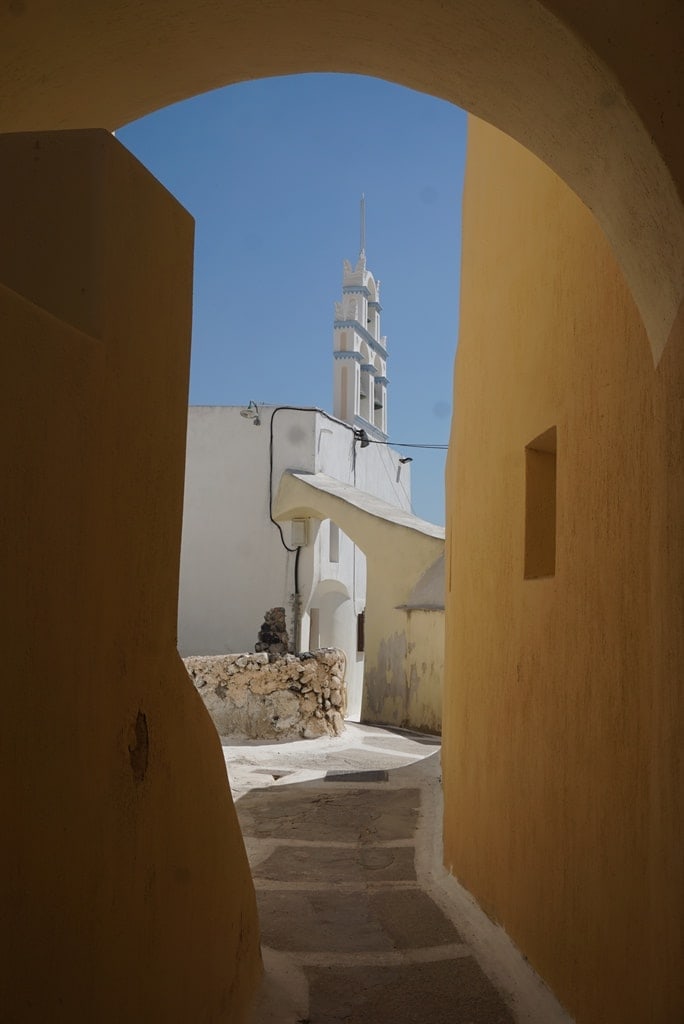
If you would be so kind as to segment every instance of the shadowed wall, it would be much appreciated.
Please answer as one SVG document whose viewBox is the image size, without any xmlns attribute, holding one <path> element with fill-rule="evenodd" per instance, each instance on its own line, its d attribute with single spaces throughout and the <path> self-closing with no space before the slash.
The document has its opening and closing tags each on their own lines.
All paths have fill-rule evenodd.
<svg viewBox="0 0 684 1024">
<path fill-rule="evenodd" d="M 3 564 L 6 679 L 2 737 L 2 805 L 6 823 L 0 1004 L 4 1021 L 239 1021 L 260 969 L 254 894 L 215 730 L 175 651 L 175 640 L 191 302 L 193 221 L 165 190 L 105 131 L 0 137 L 2 379 L 5 383 L 2 524 L 8 538 Z"/>
<path fill-rule="evenodd" d="M 495 129 L 471 118 L 464 204 L 463 297 L 448 478 L 447 661 L 444 716 L 445 855 L 448 866 L 507 931 L 581 1024 L 668 1022 L 682 1019 L 681 962 L 682 864 L 682 636 L 684 580 L 682 407 L 684 400 L 682 338 L 672 338 L 657 369 L 626 283 L 594 219 L 563 183 L 531 155 Z M 556 568 L 526 580 L 526 447 L 556 426 Z"/>
</svg>

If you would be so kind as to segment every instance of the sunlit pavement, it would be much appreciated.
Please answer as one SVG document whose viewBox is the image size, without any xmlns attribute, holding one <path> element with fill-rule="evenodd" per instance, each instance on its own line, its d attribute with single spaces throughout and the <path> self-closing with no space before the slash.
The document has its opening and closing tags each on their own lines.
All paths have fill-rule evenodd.
<svg viewBox="0 0 684 1024">
<path fill-rule="evenodd" d="M 508 1024 L 513 1021 L 558 1024 L 570 1020 L 500 929 L 490 921 L 441 865 L 441 795 L 438 738 L 348 723 L 343 737 L 275 744 L 221 741 L 257 891 L 265 970 L 253 1024 Z"/>
</svg>

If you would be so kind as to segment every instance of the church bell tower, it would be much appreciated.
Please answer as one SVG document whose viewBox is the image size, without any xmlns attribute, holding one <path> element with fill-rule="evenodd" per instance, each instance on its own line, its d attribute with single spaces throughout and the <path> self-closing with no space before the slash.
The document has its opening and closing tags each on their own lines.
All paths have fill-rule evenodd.
<svg viewBox="0 0 684 1024">
<path fill-rule="evenodd" d="M 382 440 L 387 440 L 387 385 L 386 367 L 387 357 L 386 338 L 380 334 L 380 284 L 366 267 L 365 199 L 362 195 L 360 215 L 360 246 L 358 259 L 355 268 L 346 259 L 343 264 L 342 301 L 335 303 L 333 342 L 334 370 L 334 398 L 333 411 L 335 416 L 355 427 L 365 429 L 369 436 Z"/>
</svg>

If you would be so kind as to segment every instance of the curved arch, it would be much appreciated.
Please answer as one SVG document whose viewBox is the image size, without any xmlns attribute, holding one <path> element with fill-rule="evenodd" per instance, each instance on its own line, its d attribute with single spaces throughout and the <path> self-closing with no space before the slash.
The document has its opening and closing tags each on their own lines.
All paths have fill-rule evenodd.
<svg viewBox="0 0 684 1024">
<path fill-rule="evenodd" d="M 335 593 L 346 599 L 352 598 L 349 589 L 344 582 L 338 579 L 328 578 L 320 580 L 317 584 L 311 598 L 312 602 L 316 598 L 329 594 Z"/>
<path fill-rule="evenodd" d="M 149 0 L 135 5 L 123 0 L 104 0 L 92 12 L 38 0 L 30 5 L 8 4 L 0 17 L 3 59 L 0 63 L 0 131 L 102 126 L 113 128 L 170 103 L 240 80 L 311 71 L 343 71 L 378 76 L 453 102 L 509 133 L 554 169 L 593 211 L 611 242 L 642 315 L 657 360 L 665 345 L 684 297 L 684 150 L 677 140 L 681 75 L 671 41 L 681 36 L 682 8 L 673 0 L 666 0 L 656 27 L 649 28 L 648 59 L 643 61 L 643 17 L 637 3 L 606 8 L 557 0 L 458 0 L 446 5 L 437 0 L 352 0 L 343 8 L 310 0 L 285 0 L 277 5 L 245 0 L 226 4 L 219 0 Z M 652 85 L 650 68 L 658 71 L 656 87 Z"/>
</svg>

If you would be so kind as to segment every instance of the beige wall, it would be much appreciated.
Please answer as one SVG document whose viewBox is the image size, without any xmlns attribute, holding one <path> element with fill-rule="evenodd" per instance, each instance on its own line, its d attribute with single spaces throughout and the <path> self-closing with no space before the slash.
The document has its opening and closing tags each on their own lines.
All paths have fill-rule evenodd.
<svg viewBox="0 0 684 1024">
<path fill-rule="evenodd" d="M 503 134 L 471 118 L 465 197 L 461 321 L 448 478 L 447 653 L 444 738 L 445 854 L 447 865 L 505 928 L 581 1024 L 671 1023 L 684 1017 L 681 986 L 684 847 L 682 843 L 682 700 L 684 553 L 682 410 L 684 406 L 682 333 L 672 337 L 657 370 L 634 303 L 602 233 L 586 208 L 547 168 Z M 524 580 L 525 447 L 550 427 L 557 426 L 557 530 L 555 576 Z"/>
<path fill-rule="evenodd" d="M 407 609 L 407 650 L 405 674 L 407 681 L 407 724 L 412 728 L 421 731 L 440 734 L 442 726 L 442 692 L 444 669 L 444 611 L 435 609 Z"/>
<path fill-rule="evenodd" d="M 362 714 L 361 721 L 436 733 L 440 731 L 441 713 L 441 666 L 444 648 L 443 629 L 443 611 L 422 612 L 406 610 L 406 579 L 410 585 L 411 577 L 404 576 L 401 563 L 396 562 L 399 545 L 390 536 L 385 557 L 369 556 L 366 625 L 366 657 Z M 427 551 L 425 565 L 434 560 L 436 550 Z M 395 566 L 393 572 L 388 568 L 392 562 Z"/>
<path fill-rule="evenodd" d="M 3 808 L 3 878 L 0 1006 L 6 1022 L 240 1021 L 260 970 L 254 894 L 215 730 L 175 650 L 175 639 L 191 301 L 193 223 L 187 214 L 113 138 L 103 131 L 0 137 L 0 219 L 3 229 L 0 281 L 3 400 L 3 583 L 11 600 L 3 601 L 5 684 L 2 701 L 0 803 Z"/>
</svg>

